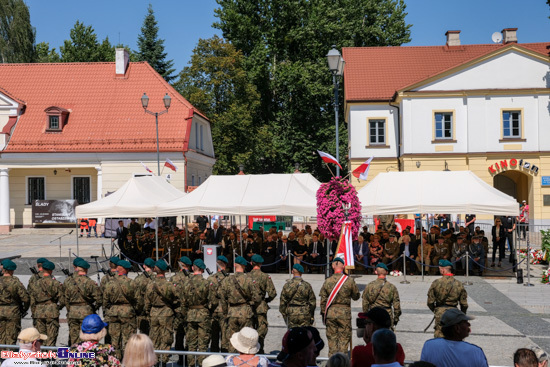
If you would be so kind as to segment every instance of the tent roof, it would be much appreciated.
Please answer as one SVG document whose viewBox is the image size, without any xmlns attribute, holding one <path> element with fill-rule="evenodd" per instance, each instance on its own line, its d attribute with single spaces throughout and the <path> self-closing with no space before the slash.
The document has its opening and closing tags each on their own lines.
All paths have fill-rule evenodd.
<svg viewBox="0 0 550 367">
<path fill-rule="evenodd" d="M 428 213 L 463 214 L 467 213 L 499 215 L 519 215 L 519 203 L 512 197 L 490 186 L 470 171 L 422 171 L 418 172 L 393 172 L 381 173 L 357 193 L 362 204 L 362 214 L 369 215 Z"/>
<path fill-rule="evenodd" d="M 225 215 L 297 215 L 312 216 L 317 215 L 316 193 L 320 183 L 311 174 L 305 173 L 289 174 L 242 175 L 222 176 L 211 176 L 196 189 L 184 197 L 179 199 L 159 206 L 159 216 L 214 214 Z"/>
<path fill-rule="evenodd" d="M 142 177 L 134 177 L 130 179 L 120 188 L 110 195 L 102 199 L 76 207 L 76 216 L 80 218 L 97 218 L 101 217 L 106 218 L 133 217 L 157 217 L 157 206 L 162 203 L 175 200 L 184 196 L 185 193 L 177 189 L 167 182 L 165 178 L 156 176 L 144 176 Z"/>
</svg>

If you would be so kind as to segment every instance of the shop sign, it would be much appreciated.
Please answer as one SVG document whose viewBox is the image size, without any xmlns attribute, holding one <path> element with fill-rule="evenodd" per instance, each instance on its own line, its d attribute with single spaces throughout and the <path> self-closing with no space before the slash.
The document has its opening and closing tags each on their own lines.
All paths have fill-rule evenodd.
<svg viewBox="0 0 550 367">
<path fill-rule="evenodd" d="M 75 207 L 77 204 L 77 200 L 35 200 L 32 205 L 32 223 L 76 223 Z"/>
<path fill-rule="evenodd" d="M 534 175 L 538 173 L 539 167 L 529 162 L 522 159 L 518 159 L 512 158 L 513 159 L 499 161 L 488 167 L 489 172 L 494 175 L 505 171 L 509 169 L 515 169 L 525 171 Z"/>
<path fill-rule="evenodd" d="M 550 186 L 550 176 L 542 176 L 541 180 L 542 184 L 542 186 Z"/>
</svg>

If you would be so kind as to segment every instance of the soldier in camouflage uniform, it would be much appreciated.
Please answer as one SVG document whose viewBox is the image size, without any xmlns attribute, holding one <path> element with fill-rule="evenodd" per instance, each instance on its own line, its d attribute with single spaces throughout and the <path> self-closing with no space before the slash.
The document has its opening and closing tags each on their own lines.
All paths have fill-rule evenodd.
<svg viewBox="0 0 550 367">
<path fill-rule="evenodd" d="M 351 316 L 351 299 L 358 300 L 360 296 L 359 291 L 355 282 L 351 277 L 347 278 L 338 292 L 335 296 L 330 306 L 327 311 L 326 308 L 328 299 L 339 280 L 344 276 L 344 262 L 341 258 L 336 257 L 331 265 L 335 273 L 325 281 L 320 292 L 320 301 L 321 313 L 326 325 L 326 331 L 329 347 L 329 356 L 339 352 L 347 354 L 352 335 Z"/>
<path fill-rule="evenodd" d="M 178 303 L 175 313 L 174 325 L 175 337 L 175 349 L 181 351 L 186 350 L 184 343 L 186 326 L 186 315 L 181 307 L 181 303 Z M 189 279 L 192 262 L 188 257 L 184 256 L 179 259 L 180 271 L 177 272 L 171 277 L 170 282 L 178 289 L 183 289 L 183 286 Z M 183 356 L 179 355 L 179 363 L 183 366 Z"/>
<path fill-rule="evenodd" d="M 241 256 L 235 258 L 235 274 L 229 276 L 221 285 L 219 293 L 223 298 L 220 300 L 225 304 L 221 307 L 226 307 L 228 316 L 227 335 L 232 335 L 246 326 L 253 327 L 254 311 L 261 301 L 261 296 L 258 291 L 258 287 L 253 279 L 244 272 L 248 262 Z M 229 352 L 234 353 L 236 352 L 235 348 L 229 344 Z"/>
<path fill-rule="evenodd" d="M 450 247 L 450 243 L 446 241 L 443 236 L 438 236 L 432 252 L 433 254 L 433 258 L 432 262 L 434 265 L 438 264 L 440 260 L 450 260 L 451 252 Z M 432 268 L 432 274 L 435 274 L 436 268 Z"/>
<path fill-rule="evenodd" d="M 228 259 L 223 255 L 217 257 L 217 263 L 218 271 L 209 277 L 208 279 L 216 288 L 216 296 L 212 305 L 213 310 L 212 319 L 212 330 L 210 352 L 220 352 L 220 338 L 221 340 L 221 352 L 227 352 L 229 343 L 229 337 L 226 332 L 227 326 L 226 318 L 227 310 L 222 309 L 223 303 L 219 300 L 222 298 L 218 291 L 221 287 L 221 283 L 226 280 L 229 275 L 226 270 L 228 262 Z"/>
<path fill-rule="evenodd" d="M 287 281 L 283 287 L 280 298 L 280 303 L 279 310 L 283 317 L 288 328 L 299 327 L 304 327 L 311 326 L 313 323 L 316 304 L 316 296 L 310 284 L 301 278 L 304 271 L 303 265 L 295 264 L 292 269 L 293 278 Z"/>
<path fill-rule="evenodd" d="M 45 258 L 42 257 L 37 259 L 37 263 L 36 267 L 38 271 L 38 273 L 33 273 L 30 278 L 27 287 L 28 290 L 32 284 L 36 281 L 42 277 L 43 271 L 42 264 L 47 261 L 49 261 Z M 34 316 L 35 311 L 34 308 L 34 304 L 33 306 L 32 302 L 30 306 L 31 312 Z M 38 329 L 36 323 L 35 319 L 33 317 L 33 326 Z"/>
<path fill-rule="evenodd" d="M 136 322 L 136 314 L 135 309 L 139 295 L 139 291 L 135 286 L 134 282 L 126 275 L 132 267 L 129 261 L 121 260 L 117 264 L 117 275 L 107 284 L 103 293 L 103 307 L 108 310 L 104 316 L 109 318 L 108 326 L 111 337 L 111 345 L 115 348 L 117 359 L 122 359 L 122 351 L 124 350 L 129 337 L 136 332 L 137 325 Z"/>
<path fill-rule="evenodd" d="M 382 262 L 387 265 L 393 262 L 392 269 L 394 269 L 397 267 L 397 263 L 398 262 L 394 262 L 398 258 L 400 249 L 400 245 L 396 240 L 396 235 L 392 233 L 389 237 L 389 241 L 384 246 L 383 257 Z"/>
<path fill-rule="evenodd" d="M 100 289 L 103 295 L 109 282 L 113 281 L 113 280 L 117 275 L 117 265 L 121 258 L 115 257 L 111 257 L 109 260 L 109 269 L 105 275 L 101 278 L 100 283 Z M 103 313 L 105 322 L 110 323 L 109 314 L 109 309 L 110 305 L 103 304 Z M 107 333 L 104 339 L 106 344 L 112 344 L 112 341 L 110 332 L 110 328 L 106 328 Z"/>
<path fill-rule="evenodd" d="M 259 334 L 260 354 L 264 354 L 264 343 L 268 330 L 267 314 L 269 309 L 268 303 L 272 301 L 277 296 L 277 292 L 270 276 L 261 270 L 261 266 L 264 262 L 263 256 L 256 254 L 251 257 L 253 268 L 249 274 L 251 278 L 255 281 L 259 288 L 260 295 L 262 300 L 260 304 L 256 309 L 255 328 Z"/>
<path fill-rule="evenodd" d="M 13 275 L 17 267 L 15 263 L 8 259 L 2 260 L 3 275 L 0 279 L 0 344 L 6 344 L 13 345 L 16 343 L 18 334 L 21 330 L 21 319 L 27 311 L 30 304 L 29 296 L 24 286 L 18 278 Z"/>
<path fill-rule="evenodd" d="M 138 275 L 134 280 L 134 285 L 139 295 L 137 298 L 137 310 L 138 314 L 137 321 L 137 326 L 140 332 L 149 335 L 150 328 L 149 315 L 145 311 L 145 295 L 148 284 L 150 283 L 155 276 L 153 269 L 155 265 L 155 261 L 150 258 L 145 258 L 143 267 L 145 272 Z"/>
<path fill-rule="evenodd" d="M 42 274 L 40 278 L 29 284 L 28 289 L 32 312 L 33 322 L 40 333 L 48 336 L 47 340 L 42 344 L 45 346 L 55 346 L 57 341 L 59 326 L 59 319 L 60 311 L 64 306 L 64 292 L 63 285 L 52 276 L 52 272 L 55 268 L 54 264 L 46 260 L 41 266 Z"/>
<path fill-rule="evenodd" d="M 386 310 L 390 316 L 391 320 L 391 329 L 394 330 L 399 320 L 401 313 L 399 294 L 397 288 L 392 284 L 387 281 L 386 277 L 389 271 L 387 266 L 383 263 L 379 263 L 376 268 L 376 271 L 378 278 L 367 285 L 362 296 L 362 308 L 365 313 L 375 307 L 380 307 Z"/>
<path fill-rule="evenodd" d="M 455 279 L 453 274 L 451 273 L 452 265 L 450 261 L 446 260 L 439 260 L 439 268 L 442 278 L 436 280 L 432 283 L 428 292 L 428 296 L 427 305 L 434 314 L 435 323 L 434 328 L 434 337 L 437 338 L 444 336 L 441 330 L 440 319 L 444 312 L 451 308 L 456 308 L 459 303 L 462 312 L 466 313 L 468 307 L 467 298 L 467 293 L 463 285 L 459 280 Z"/>
<path fill-rule="evenodd" d="M 211 320 L 210 309 L 216 301 L 216 288 L 214 284 L 202 276 L 206 267 L 202 260 L 196 259 L 193 263 L 192 269 L 194 273 L 189 278 L 182 288 L 176 288 L 183 312 L 186 316 L 186 324 L 187 346 L 190 351 L 197 351 L 206 352 L 210 343 L 211 329 Z M 194 366 L 196 359 L 201 366 L 204 356 L 196 357 L 189 354 L 187 361 L 189 366 Z"/>
<path fill-rule="evenodd" d="M 80 259 L 76 262 L 74 275 L 67 278 L 64 283 L 65 299 L 65 304 L 67 308 L 67 315 L 69 330 L 69 345 L 73 345 L 81 342 L 79 337 L 82 320 L 87 316 L 93 313 L 101 307 L 102 301 L 102 296 L 101 291 L 97 283 L 92 280 L 87 276 L 87 272 L 90 267 L 89 263 L 82 259 Z"/>
<path fill-rule="evenodd" d="M 155 263 L 154 270 L 156 274 L 155 278 L 147 287 L 145 298 L 145 306 L 146 314 L 150 314 L 150 323 L 151 325 L 150 334 L 155 350 L 170 350 L 173 340 L 174 309 L 176 305 L 176 296 L 174 290 L 175 288 L 172 283 L 167 281 L 165 277 L 165 273 L 168 267 L 164 260 L 160 260 Z M 159 361 L 166 364 L 171 356 L 164 354 L 159 356 Z"/>
</svg>

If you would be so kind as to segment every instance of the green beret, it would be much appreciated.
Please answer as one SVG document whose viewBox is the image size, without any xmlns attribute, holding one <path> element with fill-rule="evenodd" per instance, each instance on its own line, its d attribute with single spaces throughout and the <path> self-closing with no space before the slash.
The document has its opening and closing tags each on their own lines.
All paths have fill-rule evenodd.
<svg viewBox="0 0 550 367">
<path fill-rule="evenodd" d="M 37 259 L 36 263 L 38 264 L 42 264 L 48 261 L 49 260 L 43 257 L 41 257 Z"/>
<path fill-rule="evenodd" d="M 207 267 L 206 266 L 202 259 L 196 259 L 193 263 L 193 265 L 203 270 Z"/>
<path fill-rule="evenodd" d="M 248 264 L 246 260 L 244 260 L 246 259 L 240 256 L 237 256 L 235 259 L 235 263 L 238 264 L 245 266 L 249 265 Z"/>
<path fill-rule="evenodd" d="M 86 261 L 84 259 L 80 259 L 80 261 L 79 261 L 77 266 L 85 269 L 89 269 L 90 268 L 90 264 Z"/>
<path fill-rule="evenodd" d="M 156 260 L 155 266 L 159 269 L 163 271 L 166 271 L 168 267 L 168 265 L 162 260 L 158 260 L 157 262 Z"/>
<path fill-rule="evenodd" d="M 13 261 L 9 259 L 6 259 L 2 261 L 2 265 L 5 270 L 9 270 L 11 271 L 16 270 L 17 266 Z"/>
<path fill-rule="evenodd" d="M 117 266 L 120 266 L 124 268 L 125 269 L 131 269 L 132 267 L 132 266 L 129 261 L 123 260 L 119 260 L 117 264 Z"/>
<path fill-rule="evenodd" d="M 218 259 L 216 260 L 221 261 L 227 264 L 228 263 L 230 262 L 228 260 L 225 256 L 221 255 L 216 258 Z"/>
<path fill-rule="evenodd" d="M 298 264 L 294 264 L 293 266 L 293 270 L 294 269 L 301 273 L 304 273 L 304 269 L 302 265 Z"/>
<path fill-rule="evenodd" d="M 257 254 L 256 254 L 252 256 L 251 261 L 255 263 L 260 263 L 258 264 L 264 263 L 264 261 L 263 257 Z"/>
<path fill-rule="evenodd" d="M 376 268 L 381 268 L 387 270 L 385 271 L 389 271 L 388 267 L 383 262 L 379 262 L 376 266 Z"/>
<path fill-rule="evenodd" d="M 186 265 L 191 266 L 192 264 L 192 263 L 189 257 L 185 256 L 183 256 L 180 258 L 180 262 L 181 262 Z"/>
<path fill-rule="evenodd" d="M 446 260 L 442 259 L 444 260 L 439 260 L 439 266 L 442 267 L 452 267 L 452 263 L 450 261 Z"/>
<path fill-rule="evenodd" d="M 335 257 L 337 258 L 334 258 L 333 262 L 339 262 L 343 264 L 345 264 L 344 260 L 339 257 Z"/>
<path fill-rule="evenodd" d="M 54 263 L 51 262 L 46 260 L 46 261 L 42 263 L 42 268 L 46 270 L 54 270 L 55 268 L 55 267 Z"/>
<path fill-rule="evenodd" d="M 82 258 L 78 257 L 76 257 L 73 261 L 73 266 L 80 266 L 77 264 L 81 261 L 79 260 L 83 260 Z"/>
<path fill-rule="evenodd" d="M 118 262 L 121 260 L 117 257 L 112 257 L 108 260 L 112 263 L 116 265 L 118 265 Z"/>
<path fill-rule="evenodd" d="M 146 258 L 144 262 L 144 265 L 148 266 L 149 268 L 153 268 L 155 265 L 155 261 L 151 258 Z"/>
</svg>

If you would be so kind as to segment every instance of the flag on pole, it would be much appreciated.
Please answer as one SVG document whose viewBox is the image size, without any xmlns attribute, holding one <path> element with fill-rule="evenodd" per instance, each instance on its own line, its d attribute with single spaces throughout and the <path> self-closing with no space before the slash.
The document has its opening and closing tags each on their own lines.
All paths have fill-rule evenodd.
<svg viewBox="0 0 550 367">
<path fill-rule="evenodd" d="M 152 170 L 151 170 L 142 162 L 140 162 L 143 166 L 147 172 L 152 173 L 153 173 Z"/>
<path fill-rule="evenodd" d="M 361 180 L 366 180 L 368 175 L 369 167 L 370 169 L 370 164 L 373 158 L 374 157 L 370 157 L 362 164 L 352 172 L 353 176 Z"/>
<path fill-rule="evenodd" d="M 177 172 L 177 168 L 170 159 L 167 158 L 165 162 L 164 166 L 169 168 L 176 172 Z"/>
<path fill-rule="evenodd" d="M 342 170 L 342 167 L 336 159 L 331 155 L 327 153 L 317 150 L 318 153 L 322 159 L 325 163 L 332 163 L 338 165 Z"/>
<path fill-rule="evenodd" d="M 340 238 L 338 249 L 336 252 L 336 257 L 339 257 L 343 259 L 345 263 L 345 267 L 354 267 L 353 245 L 352 238 L 352 223 L 349 221 L 344 221 L 342 231 Z"/>
</svg>

